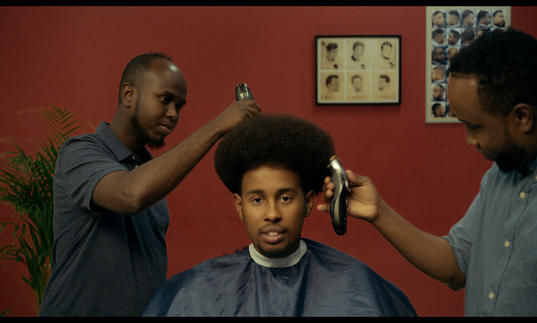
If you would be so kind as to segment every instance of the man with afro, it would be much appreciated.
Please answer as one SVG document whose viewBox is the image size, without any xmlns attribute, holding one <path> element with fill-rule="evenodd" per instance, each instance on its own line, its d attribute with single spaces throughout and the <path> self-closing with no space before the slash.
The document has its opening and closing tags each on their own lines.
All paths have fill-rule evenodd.
<svg viewBox="0 0 537 323">
<path fill-rule="evenodd" d="M 238 216 L 245 225 L 252 244 L 237 252 L 208 260 L 174 276 L 158 289 L 144 312 L 144 316 L 416 316 L 415 311 L 408 299 L 395 285 L 381 277 L 359 260 L 321 243 L 300 237 L 303 223 L 312 210 L 315 196 L 322 190 L 329 160 L 334 154 L 334 146 L 329 134 L 306 120 L 287 115 L 275 115 L 265 114 L 246 120 L 226 135 L 218 145 L 215 155 L 215 168 L 221 180 L 233 195 Z"/>
</svg>

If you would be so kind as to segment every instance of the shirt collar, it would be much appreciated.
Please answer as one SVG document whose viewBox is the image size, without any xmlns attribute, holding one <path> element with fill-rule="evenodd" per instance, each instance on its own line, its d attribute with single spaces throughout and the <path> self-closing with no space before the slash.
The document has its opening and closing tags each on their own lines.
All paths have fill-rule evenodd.
<svg viewBox="0 0 537 323">
<path fill-rule="evenodd" d="M 252 243 L 249 246 L 249 253 L 252 259 L 258 264 L 264 267 L 273 267 L 280 268 L 289 267 L 293 266 L 298 263 L 303 256 L 307 250 L 307 244 L 301 239 L 297 250 L 291 254 L 287 256 L 283 257 L 275 258 L 266 257 L 256 250 Z"/>
<path fill-rule="evenodd" d="M 95 133 L 98 138 L 113 152 L 118 161 L 123 161 L 137 155 L 123 144 L 123 143 L 111 129 L 108 122 L 101 121 Z M 148 150 L 144 148 L 143 156 L 140 156 L 142 162 L 146 162 L 146 161 L 151 159 L 151 155 Z"/>
</svg>

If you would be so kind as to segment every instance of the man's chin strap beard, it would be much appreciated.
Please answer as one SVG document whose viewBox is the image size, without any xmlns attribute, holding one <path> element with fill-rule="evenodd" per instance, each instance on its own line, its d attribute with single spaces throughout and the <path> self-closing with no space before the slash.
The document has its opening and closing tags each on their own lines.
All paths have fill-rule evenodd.
<svg viewBox="0 0 537 323">
<path fill-rule="evenodd" d="M 160 149 L 164 147 L 165 145 L 165 144 L 164 140 L 156 142 L 157 141 L 151 141 L 147 143 L 147 146 L 152 149 Z"/>
</svg>

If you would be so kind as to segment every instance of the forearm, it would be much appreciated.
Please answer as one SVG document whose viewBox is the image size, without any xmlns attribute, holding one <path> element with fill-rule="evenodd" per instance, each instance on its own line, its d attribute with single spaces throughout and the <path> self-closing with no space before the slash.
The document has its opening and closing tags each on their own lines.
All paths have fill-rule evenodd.
<svg viewBox="0 0 537 323">
<path fill-rule="evenodd" d="M 465 277 L 458 266 L 457 262 L 448 242 L 444 238 L 430 234 L 420 230 L 406 220 L 382 200 L 380 207 L 379 214 L 372 223 L 385 237 L 409 262 L 422 271 L 434 278 L 449 285 L 452 289 L 457 289 L 464 286 Z"/>
<path fill-rule="evenodd" d="M 148 207 L 164 197 L 180 183 L 205 155 L 209 150 L 222 136 L 222 132 L 211 121 L 191 134 L 183 141 L 175 146 L 167 152 L 147 163 L 133 170 L 130 179 L 133 187 L 137 187 L 139 200 L 142 201 L 141 208 Z"/>
<path fill-rule="evenodd" d="M 224 132 L 218 124 L 213 120 L 197 130 L 180 143 L 161 155 L 129 172 L 113 173 L 105 176 L 96 187 L 93 198 L 97 204 L 116 213 L 127 214 L 135 213 L 152 205 L 164 197 L 178 185 L 216 142 L 220 139 Z"/>
<path fill-rule="evenodd" d="M 122 171 L 114 172 L 103 177 L 93 191 L 93 202 L 102 207 L 117 213 L 128 214 L 136 212 L 150 206 L 164 197 L 179 184 L 182 180 L 203 157 L 214 144 L 227 132 L 244 120 L 262 113 L 259 107 L 253 100 L 234 101 L 230 106 L 209 122 L 190 135 L 182 142 L 158 157 L 130 171 Z"/>
</svg>

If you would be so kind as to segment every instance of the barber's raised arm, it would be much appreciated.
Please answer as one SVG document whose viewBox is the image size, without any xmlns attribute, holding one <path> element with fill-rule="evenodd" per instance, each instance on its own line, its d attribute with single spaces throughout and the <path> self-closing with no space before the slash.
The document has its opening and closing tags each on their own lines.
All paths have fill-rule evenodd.
<svg viewBox="0 0 537 323">
<path fill-rule="evenodd" d="M 162 155 L 130 171 L 117 171 L 104 176 L 95 187 L 92 198 L 93 203 L 108 210 L 122 214 L 128 214 L 135 213 L 155 203 L 164 197 L 179 184 L 215 143 L 228 131 L 245 119 L 260 114 L 261 110 L 255 102 L 250 100 L 241 100 L 233 103 L 225 109 L 222 113 L 194 132 L 183 141 Z"/>
<path fill-rule="evenodd" d="M 411 263 L 423 272 L 455 289 L 463 288 L 465 284 L 465 276 L 460 269 L 449 244 L 444 238 L 421 231 L 402 217 L 383 200 L 372 182 L 368 177 L 358 175 L 349 170 L 346 171 L 351 187 L 351 193 L 348 199 L 347 215 L 353 217 L 365 220 L 373 224 L 394 247 Z M 325 202 L 317 206 L 318 211 L 329 212 L 329 202 L 333 195 L 334 186 L 329 177 L 325 178 L 324 194 Z"/>
</svg>

